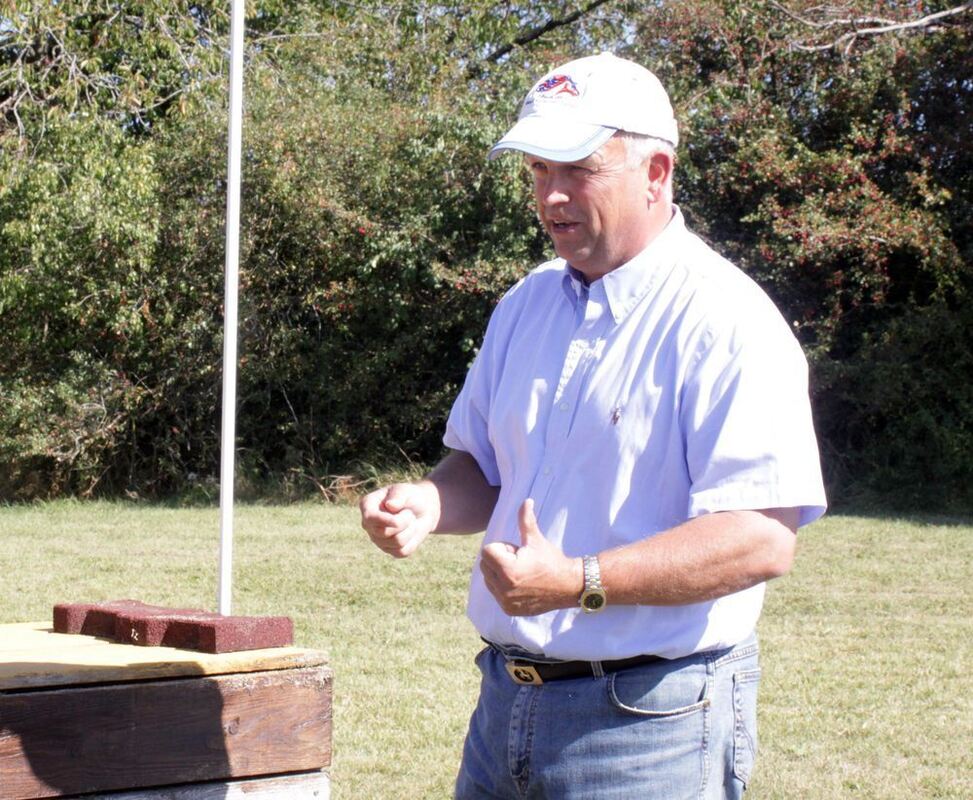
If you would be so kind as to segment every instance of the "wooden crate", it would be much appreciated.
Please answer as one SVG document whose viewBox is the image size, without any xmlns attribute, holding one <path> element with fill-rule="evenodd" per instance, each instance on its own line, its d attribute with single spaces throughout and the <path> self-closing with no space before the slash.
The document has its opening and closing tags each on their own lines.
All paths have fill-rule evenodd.
<svg viewBox="0 0 973 800">
<path fill-rule="evenodd" d="M 310 772 L 252 779 L 186 784 L 176 786 L 74 796 L 81 800 L 330 800 L 330 783 L 327 773 L 323 771 Z"/>
<path fill-rule="evenodd" d="M 233 797 L 230 787 L 236 782 L 241 796 L 259 798 L 259 782 L 286 773 L 304 773 L 288 779 L 295 788 L 301 780 L 311 798 L 321 796 L 331 758 L 331 671 L 324 653 L 292 647 L 212 655 L 168 648 L 145 648 L 88 637 L 53 633 L 47 624 L 0 625 L 0 800 L 29 800 L 183 784 L 186 798 Z M 296 789 L 282 796 L 302 797 Z M 182 798 L 169 789 L 164 797 Z M 145 792 L 132 798 L 154 796 Z"/>
</svg>

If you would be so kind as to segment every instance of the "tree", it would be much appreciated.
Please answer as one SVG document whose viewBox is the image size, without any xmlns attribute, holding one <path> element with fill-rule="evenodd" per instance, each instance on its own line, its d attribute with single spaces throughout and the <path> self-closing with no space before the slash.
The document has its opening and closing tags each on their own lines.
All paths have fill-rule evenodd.
<svg viewBox="0 0 973 800">
<path fill-rule="evenodd" d="M 973 85 L 970 39 L 973 17 L 969 5 L 945 9 L 929 4 L 850 4 L 829 12 L 810 4 L 716 2 L 673 5 L 643 25 L 641 57 L 664 70 L 686 121 L 681 193 L 696 227 L 768 289 L 789 317 L 811 358 L 814 400 L 833 497 L 872 495 L 911 506 L 968 507 L 972 496 L 957 477 L 970 475 L 973 429 L 966 381 L 956 379 L 956 356 L 971 345 L 967 326 L 947 323 L 967 317 L 972 239 L 969 214 Z M 931 342 L 937 320 L 943 340 L 922 359 L 910 358 Z M 926 408 L 909 410 L 900 393 L 905 385 Z M 940 392 L 916 391 L 934 385 Z"/>
<path fill-rule="evenodd" d="M 438 457 L 442 423 L 497 297 L 548 250 L 533 219 L 529 186 L 514 158 L 486 164 L 485 151 L 506 129 L 531 81 L 551 65 L 604 48 L 643 61 L 667 84 L 682 122 L 676 196 L 694 227 L 773 294 L 811 357 L 815 405 L 833 496 L 879 494 L 913 504 L 970 506 L 971 397 L 955 373 L 969 347 L 972 50 L 970 5 L 876 2 L 823 7 L 804 2 L 705 0 L 643 3 L 605 0 L 453 4 L 249 3 L 243 226 L 239 442 L 245 479 L 329 490 L 331 475 Z M 5 336 L 0 371 L 0 497 L 35 496 L 61 492 L 160 495 L 208 486 L 217 470 L 222 299 L 226 13 L 221 4 L 97 2 L 5 5 L 0 12 L 0 320 Z M 905 491 L 921 483 L 943 487 L 940 493 Z"/>
</svg>

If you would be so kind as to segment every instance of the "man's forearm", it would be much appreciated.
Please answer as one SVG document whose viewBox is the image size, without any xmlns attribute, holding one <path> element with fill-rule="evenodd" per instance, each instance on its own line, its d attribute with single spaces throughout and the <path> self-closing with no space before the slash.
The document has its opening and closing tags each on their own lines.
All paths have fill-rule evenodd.
<svg viewBox="0 0 973 800">
<path fill-rule="evenodd" d="M 470 533 L 485 530 L 496 504 L 500 487 L 491 486 L 473 457 L 464 451 L 452 450 L 420 483 L 437 492 L 440 510 L 439 521 L 433 531 L 440 533 Z"/>
<path fill-rule="evenodd" d="M 787 572 L 793 560 L 798 513 L 794 508 L 763 511 L 720 512 L 701 516 L 665 532 L 625 547 L 598 553 L 602 576 L 610 604 L 679 605 L 706 601 L 742 590 Z"/>
</svg>

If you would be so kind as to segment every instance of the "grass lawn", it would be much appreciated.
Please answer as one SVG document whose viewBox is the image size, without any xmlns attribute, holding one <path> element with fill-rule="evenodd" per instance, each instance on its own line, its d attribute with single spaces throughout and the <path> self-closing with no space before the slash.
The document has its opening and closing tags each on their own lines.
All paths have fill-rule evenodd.
<svg viewBox="0 0 973 800">
<path fill-rule="evenodd" d="M 761 750 L 750 797 L 759 800 L 833 800 L 837 798 L 973 798 L 973 523 L 831 516 L 802 532 L 796 570 L 770 587 L 760 631 L 763 654 L 760 718 Z M 334 800 L 448 798 L 477 684 L 472 658 L 481 644 L 463 616 L 467 575 L 479 537 L 436 538 L 406 562 L 391 559 L 374 550 L 358 527 L 357 511 L 349 507 L 309 504 L 283 507 L 241 506 L 236 515 L 234 613 L 290 615 L 295 620 L 298 644 L 327 650 L 335 670 Z M 54 602 L 130 598 L 152 603 L 214 608 L 219 523 L 215 509 L 176 509 L 119 504 L 63 502 L 43 505 L 0 508 L 0 623 L 48 619 Z"/>
</svg>

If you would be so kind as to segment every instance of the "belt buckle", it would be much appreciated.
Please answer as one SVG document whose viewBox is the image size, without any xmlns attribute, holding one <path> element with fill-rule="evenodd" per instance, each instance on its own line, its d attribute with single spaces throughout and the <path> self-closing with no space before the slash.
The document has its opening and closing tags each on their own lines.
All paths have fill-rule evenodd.
<svg viewBox="0 0 973 800">
<path fill-rule="evenodd" d="M 534 666 L 521 662 L 511 661 L 507 661 L 505 666 L 511 678 L 517 683 L 521 685 L 540 685 L 544 682 L 537 670 Z"/>
</svg>

